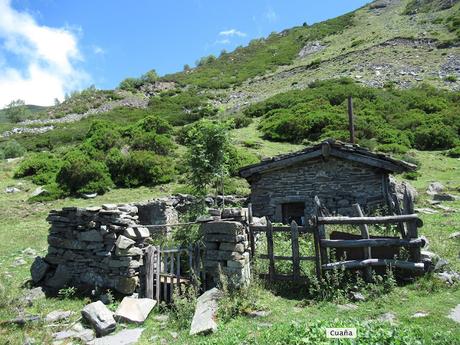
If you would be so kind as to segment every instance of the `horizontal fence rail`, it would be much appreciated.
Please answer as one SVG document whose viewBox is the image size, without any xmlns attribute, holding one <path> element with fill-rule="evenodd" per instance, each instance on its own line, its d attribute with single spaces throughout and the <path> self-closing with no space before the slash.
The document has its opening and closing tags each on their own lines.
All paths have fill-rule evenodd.
<svg viewBox="0 0 460 345">
<path fill-rule="evenodd" d="M 405 269 L 416 270 L 424 270 L 424 263 L 417 263 L 399 260 L 385 259 L 366 259 L 364 260 L 351 260 L 332 263 L 324 264 L 322 267 L 323 269 L 330 270 L 343 267 L 346 268 L 362 268 L 370 266 L 391 266 Z"/>
<path fill-rule="evenodd" d="M 409 247 L 423 247 L 426 241 L 421 238 L 413 239 L 390 239 L 368 239 L 346 240 L 333 240 L 323 239 L 320 241 L 321 245 L 325 247 L 336 248 L 350 248 L 373 247 L 384 247 L 388 246 Z"/>
<path fill-rule="evenodd" d="M 324 225 L 350 225 L 373 224 L 395 224 L 407 222 L 415 222 L 418 227 L 422 227 L 423 223 L 421 219 L 415 214 L 411 214 L 407 215 L 384 216 L 376 217 L 323 217 L 321 216 L 317 217 L 317 224 Z"/>
</svg>

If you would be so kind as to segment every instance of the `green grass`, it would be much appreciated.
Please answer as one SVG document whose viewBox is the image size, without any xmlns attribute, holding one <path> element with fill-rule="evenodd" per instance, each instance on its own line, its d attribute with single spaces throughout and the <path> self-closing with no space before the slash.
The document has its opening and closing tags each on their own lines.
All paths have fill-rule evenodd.
<svg viewBox="0 0 460 345">
<path fill-rule="evenodd" d="M 291 339 L 293 343 L 300 343 L 305 336 L 305 325 L 311 326 L 313 331 L 322 333 L 321 327 L 331 327 L 346 324 L 352 327 L 367 320 L 374 320 L 386 312 L 393 312 L 398 320 L 395 326 L 386 326 L 387 331 L 393 328 L 400 331 L 415 328 L 419 329 L 421 337 L 428 345 L 436 332 L 442 332 L 453 345 L 460 337 L 460 328 L 445 315 L 460 301 L 460 288 L 456 287 L 449 288 L 430 278 L 415 283 L 395 288 L 391 293 L 365 302 L 357 303 L 358 308 L 353 311 L 339 311 L 335 303 L 329 302 L 306 303 L 300 295 L 284 293 L 282 287 L 278 292 L 265 289 L 260 290 L 257 303 L 260 308 L 272 312 L 268 317 L 256 319 L 240 316 L 226 323 L 220 323 L 218 330 L 213 336 L 189 338 L 187 329 L 179 330 L 172 321 L 162 325 L 154 317 L 157 311 L 147 320 L 140 344 L 160 343 L 164 339 L 170 344 L 233 344 L 250 343 L 269 344 L 271 339 Z M 28 247 L 35 249 L 40 256 L 46 253 L 46 239 L 48 227 L 45 218 L 50 210 L 68 206 L 85 206 L 146 200 L 161 195 L 167 195 L 179 186 L 172 184 L 156 188 L 116 189 L 93 200 L 67 199 L 50 202 L 32 204 L 25 201 L 29 193 L 36 187 L 29 180 L 12 180 L 13 169 L 18 162 L 10 163 L 2 162 L 0 166 L 0 260 L 0 284 L 7 287 L 6 293 L 1 296 L 2 301 L 7 301 L 8 305 L 0 309 L 0 320 L 17 317 L 18 298 L 26 291 L 23 287 L 24 282 L 29 279 L 29 267 L 34 258 L 26 257 L 27 265 L 12 267 L 15 258 L 22 256 L 21 251 Z M 447 259 L 451 268 L 460 272 L 459 240 L 448 239 L 449 234 L 460 229 L 460 213 L 441 213 L 433 215 L 421 215 L 425 224 L 420 232 L 430 240 L 430 249 Z M 415 152 L 415 157 L 422 162 L 421 177 L 412 183 L 421 194 L 417 206 L 426 206 L 426 197 L 423 193 L 430 181 L 438 181 L 447 186 L 452 193 L 456 191 L 460 166 L 458 159 L 450 158 L 438 152 Z M 5 344 L 22 344 L 26 335 L 32 337 L 40 344 L 51 343 L 51 333 L 67 328 L 65 324 L 55 327 L 45 327 L 41 324 L 24 326 L 0 326 L 0 337 Z M 24 307 L 27 313 L 44 316 L 50 311 L 58 309 L 76 311 L 71 320 L 77 321 L 81 309 L 88 300 L 79 298 L 64 299 L 48 298 L 37 302 L 31 307 Z M 266 147 L 253 125 L 235 132 L 234 139 L 241 140 L 250 138 L 262 141 L 264 147 L 259 150 L 264 156 L 296 149 L 295 145 L 271 143 L 275 146 Z M 4 194 L 5 187 L 19 184 L 25 192 L 14 194 Z M 429 317 L 415 319 L 410 317 L 417 311 L 429 312 Z M 443 202 L 442 204 L 460 210 L 460 202 Z M 170 332 L 177 332 L 179 336 L 175 340 Z M 363 325 L 359 324 L 358 328 L 362 329 Z"/>
</svg>

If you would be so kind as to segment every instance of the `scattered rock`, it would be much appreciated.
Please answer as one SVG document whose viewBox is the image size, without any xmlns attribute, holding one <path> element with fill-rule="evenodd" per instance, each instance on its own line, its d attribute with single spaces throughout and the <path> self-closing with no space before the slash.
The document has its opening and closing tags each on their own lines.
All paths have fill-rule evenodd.
<svg viewBox="0 0 460 345">
<path fill-rule="evenodd" d="M 29 247 L 25 249 L 22 252 L 23 255 L 29 256 L 33 257 L 36 256 L 36 251 L 33 249 Z"/>
<path fill-rule="evenodd" d="M 112 313 L 101 301 L 97 301 L 87 305 L 83 308 L 82 313 L 83 318 L 87 320 L 91 324 L 95 330 L 98 336 L 103 336 L 108 334 L 114 331 L 116 327 L 116 323 L 113 317 Z"/>
<path fill-rule="evenodd" d="M 247 314 L 247 315 L 251 317 L 257 318 L 262 317 L 266 317 L 272 313 L 269 311 L 252 311 Z"/>
<path fill-rule="evenodd" d="M 170 332 L 170 334 L 173 339 L 177 339 L 179 335 L 178 334 L 177 332 Z"/>
<path fill-rule="evenodd" d="M 223 295 L 221 291 L 216 288 L 207 291 L 198 297 L 194 315 L 193 318 L 189 335 L 204 334 L 214 333 L 217 329 L 216 317 L 218 306 L 218 301 Z"/>
<path fill-rule="evenodd" d="M 36 197 L 42 195 L 44 196 L 45 195 L 49 193 L 45 188 L 40 186 L 41 187 L 37 187 L 34 191 L 33 193 L 32 191 L 31 197 Z"/>
<path fill-rule="evenodd" d="M 352 300 L 356 301 L 361 302 L 366 300 L 364 296 L 361 293 L 357 292 L 351 292 L 351 296 Z"/>
<path fill-rule="evenodd" d="M 373 2 L 369 5 L 370 10 L 371 9 L 380 9 L 384 8 L 388 6 L 390 2 L 390 0 L 378 0 Z"/>
<path fill-rule="evenodd" d="M 96 197 L 97 197 L 98 194 L 96 193 L 82 193 L 82 197 L 85 199 L 92 199 Z"/>
<path fill-rule="evenodd" d="M 458 273 L 454 272 L 442 272 L 437 274 L 438 278 L 444 282 L 450 285 L 454 284 L 456 281 L 460 281 L 460 276 Z"/>
<path fill-rule="evenodd" d="M 380 316 L 379 316 L 378 320 L 381 321 L 386 321 L 391 323 L 391 324 L 395 323 L 396 317 L 393 313 L 389 312 L 388 312 L 384 314 Z"/>
<path fill-rule="evenodd" d="M 142 328 L 137 328 L 133 329 L 126 329 L 121 331 L 116 334 L 108 336 L 105 336 L 101 338 L 97 338 L 89 342 L 88 341 L 88 345 L 133 345 L 137 343 L 141 336 L 144 329 Z"/>
<path fill-rule="evenodd" d="M 21 190 L 15 187 L 8 187 L 5 189 L 5 193 L 11 193 L 13 194 L 21 192 Z"/>
<path fill-rule="evenodd" d="M 441 271 L 444 267 L 448 265 L 448 261 L 442 258 L 439 258 L 436 263 L 434 269 L 434 271 Z"/>
<path fill-rule="evenodd" d="M 164 323 L 162 322 L 167 322 L 169 320 L 169 316 L 165 314 L 160 314 L 162 315 L 158 315 L 153 318 L 158 321 Z"/>
<path fill-rule="evenodd" d="M 38 299 L 47 297 L 46 296 L 45 293 L 42 287 L 38 287 L 31 289 L 22 297 L 22 301 L 29 303 L 27 304 L 32 304 L 32 302 Z"/>
<path fill-rule="evenodd" d="M 12 266 L 17 267 L 17 266 L 21 266 L 26 264 L 26 261 L 22 258 L 16 258 L 14 262 L 13 261 Z"/>
<path fill-rule="evenodd" d="M 45 322 L 51 323 L 54 322 L 67 319 L 73 314 L 72 311 L 66 311 L 56 310 L 58 311 L 53 311 L 46 315 L 45 320 Z"/>
<path fill-rule="evenodd" d="M 309 43 L 302 48 L 298 55 L 300 59 L 310 55 L 321 51 L 327 47 L 323 45 L 318 41 L 314 41 Z"/>
<path fill-rule="evenodd" d="M 456 232 L 452 233 L 450 236 L 449 234 L 449 239 L 455 239 L 460 238 L 460 232 Z"/>
<path fill-rule="evenodd" d="M 26 336 L 24 340 L 24 341 L 23 345 L 32 345 L 36 344 L 35 339 L 30 337 L 28 337 Z"/>
<path fill-rule="evenodd" d="M 34 261 L 30 269 L 31 275 L 33 282 L 37 283 L 41 281 L 45 276 L 50 267 L 48 263 L 42 258 L 38 256 L 37 256 Z"/>
<path fill-rule="evenodd" d="M 454 201 L 458 199 L 460 197 L 451 194 L 443 193 L 439 193 L 441 194 L 437 194 L 433 195 L 433 199 L 435 200 L 442 201 Z"/>
<path fill-rule="evenodd" d="M 58 332 L 53 334 L 53 339 L 56 341 L 61 341 L 72 338 L 76 339 L 80 339 L 82 342 L 86 343 L 94 339 L 94 331 L 90 329 L 85 329 L 81 323 L 76 323 L 71 329 Z"/>
<path fill-rule="evenodd" d="M 459 304 L 453 309 L 452 309 L 448 317 L 458 323 L 460 323 L 460 304 Z"/>
<path fill-rule="evenodd" d="M 434 183 L 430 183 L 426 192 L 430 195 L 433 195 L 441 193 L 445 190 L 445 187 L 439 182 L 432 182 Z"/>
<path fill-rule="evenodd" d="M 354 304 L 352 304 L 348 303 L 350 304 L 341 305 L 337 305 L 337 308 L 342 311 L 350 311 L 358 309 L 358 306 Z"/>
<path fill-rule="evenodd" d="M 145 298 L 138 299 L 129 297 L 124 297 L 122 301 L 114 315 L 117 321 L 128 322 L 136 323 L 141 324 L 145 321 L 151 311 L 155 306 L 157 302 L 153 299 Z"/>
<path fill-rule="evenodd" d="M 414 318 L 417 318 L 426 317 L 430 314 L 426 312 L 417 312 L 411 316 Z"/>
</svg>

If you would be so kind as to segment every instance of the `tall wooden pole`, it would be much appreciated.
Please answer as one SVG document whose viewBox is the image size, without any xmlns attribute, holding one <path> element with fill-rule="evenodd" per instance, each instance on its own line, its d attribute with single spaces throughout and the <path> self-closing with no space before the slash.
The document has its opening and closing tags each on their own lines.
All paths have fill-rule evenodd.
<svg viewBox="0 0 460 345">
<path fill-rule="evenodd" d="M 350 141 L 353 144 L 355 144 L 354 122 L 353 107 L 353 101 L 352 96 L 349 96 L 348 99 L 348 109 L 349 123 Z"/>
</svg>

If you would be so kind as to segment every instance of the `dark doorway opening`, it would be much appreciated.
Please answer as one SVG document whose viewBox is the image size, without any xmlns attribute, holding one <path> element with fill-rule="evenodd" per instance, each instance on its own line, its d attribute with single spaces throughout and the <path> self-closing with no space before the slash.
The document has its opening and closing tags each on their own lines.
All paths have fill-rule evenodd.
<svg viewBox="0 0 460 345">
<path fill-rule="evenodd" d="M 286 203 L 282 204 L 282 220 L 283 224 L 289 224 L 293 221 L 294 221 L 299 225 L 304 225 L 304 214 L 305 204 L 302 202 L 293 202 L 291 203 Z"/>
</svg>

